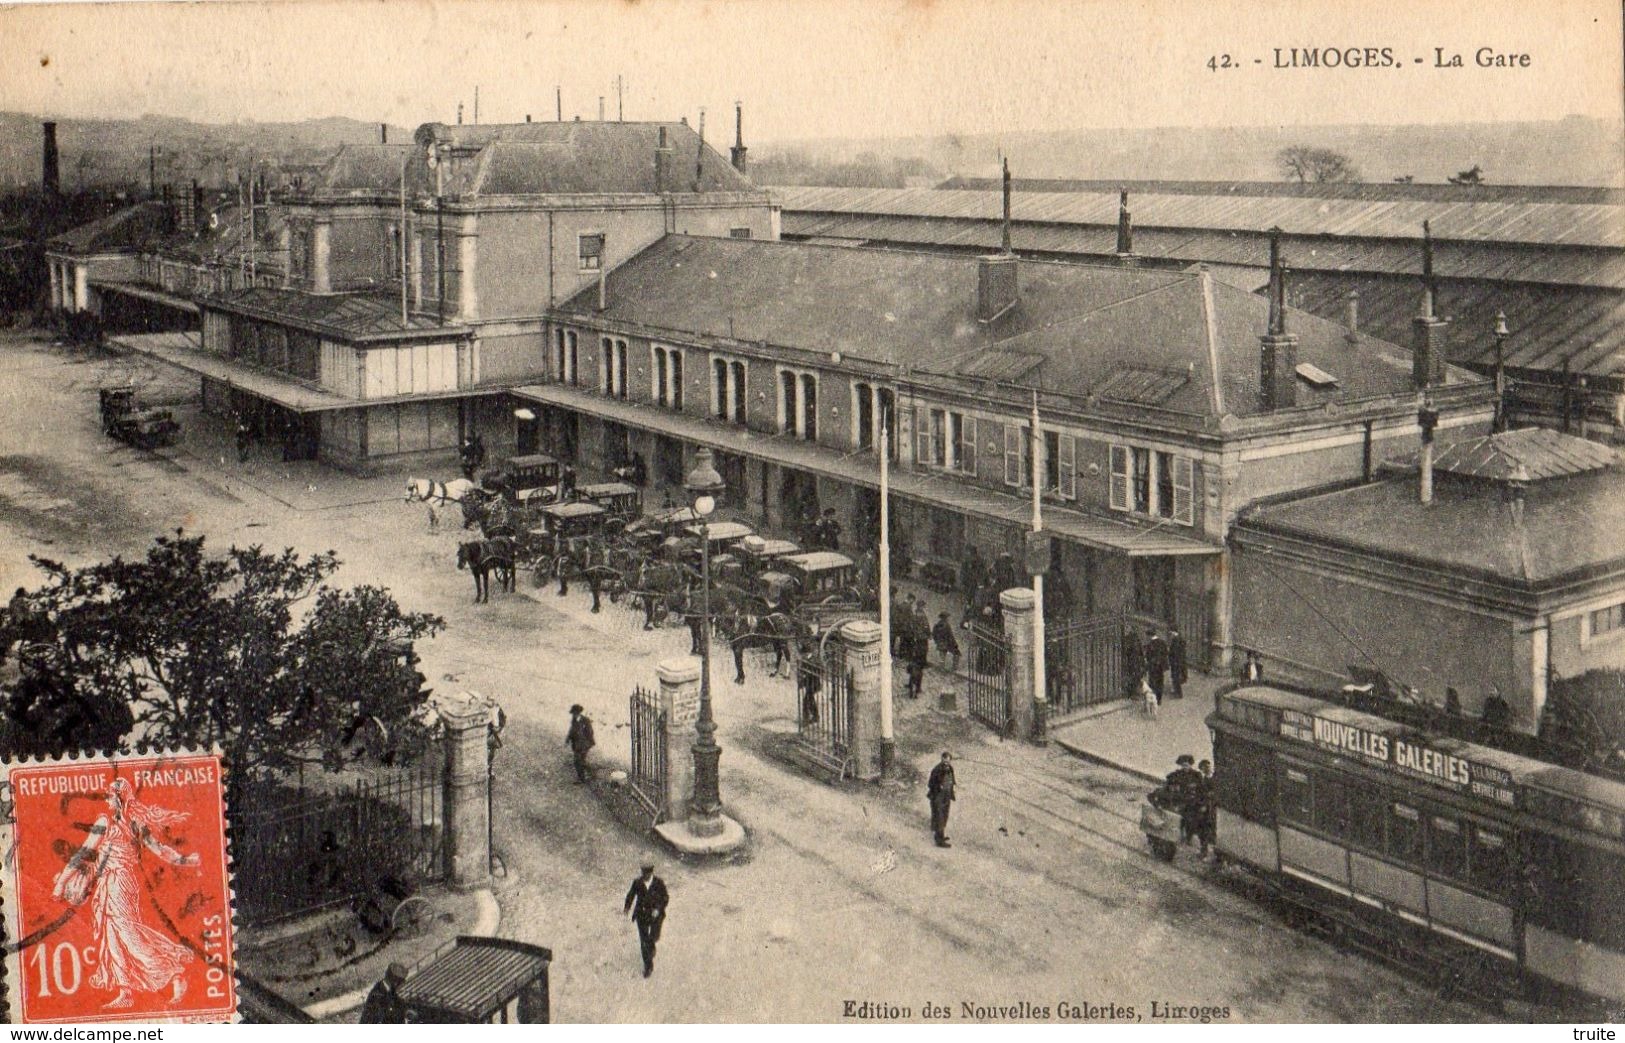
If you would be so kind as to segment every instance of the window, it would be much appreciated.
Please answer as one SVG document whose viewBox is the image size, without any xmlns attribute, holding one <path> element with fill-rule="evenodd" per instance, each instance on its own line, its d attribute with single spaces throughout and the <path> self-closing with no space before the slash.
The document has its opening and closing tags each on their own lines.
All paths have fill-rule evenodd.
<svg viewBox="0 0 1625 1043">
<path fill-rule="evenodd" d="M 554 373 L 559 382 L 575 385 L 578 381 L 578 334 L 575 330 L 557 329 L 555 335 Z"/>
<path fill-rule="evenodd" d="M 814 374 L 781 368 L 779 372 L 779 429 L 781 433 L 790 434 L 809 441 L 817 441 L 817 379 Z"/>
<path fill-rule="evenodd" d="M 1467 835 L 1462 823 L 1456 819 L 1436 814 L 1429 816 L 1429 839 L 1428 843 L 1429 869 L 1435 875 L 1451 879 L 1458 879 L 1467 877 Z"/>
<path fill-rule="evenodd" d="M 605 236 L 601 233 L 578 235 L 578 245 L 579 267 L 581 271 L 597 271 L 602 267 Z"/>
<path fill-rule="evenodd" d="M 780 372 L 780 407 L 779 428 L 782 433 L 792 434 L 796 433 L 798 412 L 796 406 L 798 382 L 797 374 L 792 371 L 784 370 Z"/>
<path fill-rule="evenodd" d="M 734 422 L 744 424 L 747 419 L 747 397 L 746 364 L 742 361 L 734 360 L 729 363 L 732 380 L 733 404 L 733 413 L 731 418 Z"/>
<path fill-rule="evenodd" d="M 1592 611 L 1588 614 L 1584 637 L 1589 641 L 1608 636 L 1616 636 L 1621 633 L 1625 633 L 1625 602 Z"/>
<path fill-rule="evenodd" d="M 746 419 L 746 407 L 745 362 L 713 355 L 711 359 L 711 415 L 716 419 L 738 423 L 744 423 Z"/>
<path fill-rule="evenodd" d="M 954 411 L 941 409 L 930 409 L 918 433 L 917 462 L 925 465 L 963 474 L 975 475 L 975 459 L 976 419 Z"/>
<path fill-rule="evenodd" d="M 601 341 L 601 356 L 600 366 L 601 388 L 606 395 L 622 399 L 627 399 L 627 359 L 628 343 L 622 338 L 603 337 Z"/>
<path fill-rule="evenodd" d="M 1270 750 L 1221 731 L 1214 737 L 1215 786 L 1220 807 L 1252 822 L 1273 827 L 1275 820 L 1274 794 L 1276 774 Z"/>
<path fill-rule="evenodd" d="M 389 269 L 391 277 L 397 279 L 402 278 L 404 273 L 401 228 L 393 224 L 390 228 L 390 246 Z"/>
<path fill-rule="evenodd" d="M 802 415 L 802 428 L 800 434 L 802 438 L 811 441 L 817 441 L 817 387 L 815 375 L 804 373 L 801 377 Z"/>
<path fill-rule="evenodd" d="M 1005 424 L 1004 432 L 1005 485 L 1031 488 L 1033 477 L 1032 439 L 1029 428 L 1021 425 Z"/>
<path fill-rule="evenodd" d="M 678 349 L 655 345 L 651 348 L 653 379 L 652 384 L 653 400 L 656 404 L 663 405 L 675 410 L 681 410 L 683 405 L 682 388 L 683 375 L 682 352 Z"/>
<path fill-rule="evenodd" d="M 752 239 L 752 230 L 748 227 L 731 227 L 729 233 L 729 237 L 737 239 Z"/>
<path fill-rule="evenodd" d="M 1314 787 L 1315 825 L 1322 832 L 1338 838 L 1344 838 L 1349 833 L 1348 786 L 1342 778 L 1330 775 L 1320 775 L 1315 780 Z"/>
<path fill-rule="evenodd" d="M 1477 887 L 1493 893 L 1508 894 L 1512 893 L 1516 864 L 1509 836 L 1499 829 L 1473 823 L 1471 827 L 1470 878 Z"/>
<path fill-rule="evenodd" d="M 1347 837 L 1351 844 L 1381 854 L 1385 847 L 1384 831 L 1385 795 L 1381 790 L 1356 785 L 1348 788 L 1348 822 Z"/>
<path fill-rule="evenodd" d="M 1045 483 L 1043 491 L 1048 494 L 1068 499 L 1076 498 L 1076 442 L 1073 436 L 1054 431 L 1044 431 L 1044 467 Z"/>
<path fill-rule="evenodd" d="M 1164 451 L 1113 444 L 1110 449 L 1109 503 L 1111 508 L 1167 519 L 1183 525 L 1194 525 L 1194 462 L 1189 458 Z M 1075 485 L 1075 445 L 1072 459 Z M 1060 451 L 1066 452 L 1064 438 Z M 1065 465 L 1061 465 L 1064 482 Z"/>
<path fill-rule="evenodd" d="M 1416 865 L 1422 865 L 1424 848 L 1424 827 L 1421 814 L 1415 807 L 1399 802 L 1391 802 L 1388 807 L 1388 853 L 1393 858 Z"/>
<path fill-rule="evenodd" d="M 873 388 L 868 383 L 858 382 L 853 385 L 853 412 L 855 428 L 855 443 L 860 450 L 874 449 L 876 436 L 874 411 Z"/>
<path fill-rule="evenodd" d="M 1304 769 L 1283 765 L 1279 790 L 1280 812 L 1283 820 L 1306 826 L 1313 825 L 1313 787 L 1309 773 Z"/>
</svg>

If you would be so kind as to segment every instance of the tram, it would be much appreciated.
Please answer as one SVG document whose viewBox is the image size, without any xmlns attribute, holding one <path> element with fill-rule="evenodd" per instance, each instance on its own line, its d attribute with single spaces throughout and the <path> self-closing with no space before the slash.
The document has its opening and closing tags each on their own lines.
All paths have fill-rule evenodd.
<svg viewBox="0 0 1625 1043">
<path fill-rule="evenodd" d="M 1444 967 L 1493 971 L 1538 991 L 1553 989 L 1625 1002 L 1625 905 L 1617 897 L 1625 878 L 1625 784 L 1515 754 L 1435 735 L 1330 701 L 1271 686 L 1247 685 L 1221 692 L 1209 723 L 1214 743 L 1217 844 L 1221 856 L 1264 877 L 1282 898 L 1329 920 L 1338 932 L 1349 929 Z"/>
</svg>

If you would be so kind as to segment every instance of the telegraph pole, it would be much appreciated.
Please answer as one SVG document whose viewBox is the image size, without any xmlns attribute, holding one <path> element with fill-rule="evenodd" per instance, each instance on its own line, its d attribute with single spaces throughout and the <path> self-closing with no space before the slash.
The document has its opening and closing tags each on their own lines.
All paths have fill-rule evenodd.
<svg viewBox="0 0 1625 1043">
<path fill-rule="evenodd" d="M 880 464 L 879 505 L 880 524 L 878 561 L 879 585 L 878 589 L 880 626 L 882 633 L 880 656 L 880 755 L 882 777 L 889 773 L 895 756 L 893 713 L 893 673 L 890 599 L 891 595 L 889 535 L 889 420 L 883 408 L 880 414 L 879 449 Z"/>
<path fill-rule="evenodd" d="M 1032 587 L 1035 599 L 1033 615 L 1033 650 L 1034 722 L 1032 739 L 1041 741 L 1045 733 L 1047 710 L 1047 691 L 1044 596 L 1044 569 L 1039 564 L 1047 565 L 1047 554 L 1044 562 L 1034 562 L 1034 556 L 1042 539 L 1041 484 L 1039 470 L 1042 459 L 1042 439 L 1039 410 L 1039 391 L 1035 388 L 1032 392 L 1031 418 L 1033 471 L 1032 482 L 1032 517 L 1033 549 L 1028 556 L 1028 564 L 1032 570 Z"/>
</svg>

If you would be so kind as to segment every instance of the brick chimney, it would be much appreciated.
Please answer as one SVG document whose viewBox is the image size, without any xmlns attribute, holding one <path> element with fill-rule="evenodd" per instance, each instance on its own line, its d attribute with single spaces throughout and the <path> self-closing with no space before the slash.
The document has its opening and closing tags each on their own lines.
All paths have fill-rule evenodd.
<svg viewBox="0 0 1625 1043">
<path fill-rule="evenodd" d="M 1120 191 L 1120 204 L 1117 229 L 1116 255 L 1119 262 L 1132 263 L 1133 255 L 1131 213 L 1128 206 L 1128 193 L 1125 189 Z"/>
<path fill-rule="evenodd" d="M 1019 297 L 1019 283 L 1018 260 L 1011 248 L 1010 213 L 1011 201 L 1011 177 L 1007 159 L 1003 163 L 1002 178 L 1003 221 L 1002 226 L 1002 249 L 1000 253 L 980 257 L 978 265 L 977 315 L 978 322 L 991 323 L 1015 306 Z"/>
<path fill-rule="evenodd" d="M 1421 449 L 1419 457 L 1419 499 L 1424 506 L 1433 502 L 1434 473 L 1433 461 L 1434 453 L 1434 433 L 1438 425 L 1439 415 L 1430 398 L 1424 395 L 1418 413 L 1418 420 L 1421 436 Z"/>
<path fill-rule="evenodd" d="M 42 166 L 42 188 L 47 197 L 54 197 L 60 194 L 59 153 L 57 139 L 57 123 L 53 121 L 42 122 L 43 147 Z"/>
<path fill-rule="evenodd" d="M 1281 228 L 1270 229 L 1269 329 L 1260 339 L 1260 390 L 1262 407 L 1266 412 L 1296 406 L 1298 336 L 1287 331 L 1285 297 L 1285 264 L 1280 252 Z"/>
<path fill-rule="evenodd" d="M 1437 288 L 1433 270 L 1433 255 L 1430 222 L 1423 221 L 1423 293 L 1421 313 L 1413 320 L 1413 385 L 1420 390 L 1444 384 L 1448 320 L 1436 316 Z"/>
<path fill-rule="evenodd" d="M 1359 291 L 1351 289 L 1345 297 L 1345 322 L 1346 328 L 1345 339 L 1351 344 L 1356 343 L 1358 339 L 1359 325 Z"/>
<path fill-rule="evenodd" d="M 730 152 L 731 165 L 742 175 L 746 172 L 748 148 L 743 144 L 742 129 L 742 103 L 736 102 L 736 141 Z"/>
</svg>

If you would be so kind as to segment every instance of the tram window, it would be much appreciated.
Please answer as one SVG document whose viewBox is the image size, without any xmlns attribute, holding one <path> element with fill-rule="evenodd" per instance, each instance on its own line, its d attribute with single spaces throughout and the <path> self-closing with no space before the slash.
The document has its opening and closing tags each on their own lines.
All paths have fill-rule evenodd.
<svg viewBox="0 0 1625 1043">
<path fill-rule="evenodd" d="M 1349 803 L 1348 836 L 1351 842 L 1380 853 L 1384 847 L 1384 825 L 1385 801 L 1383 792 L 1368 787 L 1354 786 L 1349 788 Z"/>
<path fill-rule="evenodd" d="M 1313 789 L 1309 774 L 1303 770 L 1283 765 L 1280 787 L 1280 808 L 1283 819 L 1305 825 L 1313 825 Z"/>
<path fill-rule="evenodd" d="M 1314 780 L 1313 793 L 1315 812 L 1315 825 L 1321 831 L 1339 837 L 1347 836 L 1348 830 L 1348 787 L 1343 780 L 1335 776 L 1321 775 Z"/>
<path fill-rule="evenodd" d="M 1424 847 L 1424 828 L 1420 812 L 1415 808 L 1400 802 L 1389 803 L 1388 826 L 1388 852 L 1392 857 L 1418 865 L 1423 861 Z"/>
<path fill-rule="evenodd" d="M 1220 731 L 1215 738 L 1215 782 L 1220 806 L 1251 821 L 1267 825 L 1274 824 L 1274 783 L 1275 771 L 1273 756 L 1268 749 Z"/>
<path fill-rule="evenodd" d="M 1467 874 L 1467 839 L 1461 821 L 1444 816 L 1432 815 L 1429 824 L 1429 869 L 1435 875 L 1448 878 L 1465 878 Z"/>
<path fill-rule="evenodd" d="M 1476 824 L 1472 824 L 1470 878 L 1473 883 L 1484 890 L 1499 893 L 1510 893 L 1514 868 L 1510 839 L 1505 833 Z"/>
</svg>

